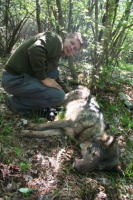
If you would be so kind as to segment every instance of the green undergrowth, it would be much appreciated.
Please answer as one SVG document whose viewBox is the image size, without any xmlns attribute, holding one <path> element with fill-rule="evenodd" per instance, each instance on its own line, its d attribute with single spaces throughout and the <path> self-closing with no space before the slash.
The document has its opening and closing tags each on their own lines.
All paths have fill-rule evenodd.
<svg viewBox="0 0 133 200">
<path fill-rule="evenodd" d="M 106 119 L 107 123 L 108 123 L 112 126 L 110 127 L 112 132 L 112 133 L 117 134 L 122 134 L 126 133 L 131 129 L 133 128 L 133 121 L 131 113 L 131 111 L 126 108 L 123 102 L 113 100 L 111 103 L 109 98 L 108 100 L 107 97 L 105 101 L 105 99 L 101 99 L 99 100 L 99 104 L 104 114 L 104 118 Z"/>
</svg>

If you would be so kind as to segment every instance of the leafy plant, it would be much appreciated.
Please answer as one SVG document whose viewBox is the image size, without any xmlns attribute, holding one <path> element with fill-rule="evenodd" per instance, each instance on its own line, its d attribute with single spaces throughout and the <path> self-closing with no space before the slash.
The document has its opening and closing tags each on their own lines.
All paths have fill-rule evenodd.
<svg viewBox="0 0 133 200">
<path fill-rule="evenodd" d="M 31 166 L 30 164 L 25 163 L 21 162 L 23 163 L 20 163 L 21 170 L 24 171 L 28 170 Z"/>
<path fill-rule="evenodd" d="M 21 149 L 19 147 L 15 147 L 15 151 L 16 155 L 20 157 L 21 155 Z"/>
<path fill-rule="evenodd" d="M 34 189 L 26 188 L 20 188 L 19 191 L 24 194 L 25 197 L 28 197 L 29 195 Z"/>
<path fill-rule="evenodd" d="M 45 123 L 47 121 L 46 118 L 42 117 L 41 111 L 36 111 L 38 112 L 34 112 L 34 113 L 29 115 L 29 117 L 28 115 L 29 119 L 32 119 L 32 122 L 35 123 Z"/>
<path fill-rule="evenodd" d="M 127 137 L 126 144 L 126 148 L 129 152 L 133 152 L 133 149 L 132 140 L 131 140 L 128 138 Z"/>
<path fill-rule="evenodd" d="M 133 176 L 133 159 L 127 167 L 126 166 L 125 174 L 129 176 Z"/>
<path fill-rule="evenodd" d="M 57 189 L 56 188 L 54 192 L 56 196 L 59 194 L 59 190 Z"/>
<path fill-rule="evenodd" d="M 129 112 L 125 112 L 121 117 L 120 119 L 121 123 L 122 126 L 125 127 L 126 130 L 128 130 L 132 128 L 133 128 L 133 122 Z"/>
<path fill-rule="evenodd" d="M 62 106 L 62 108 L 58 115 L 59 120 L 60 119 L 64 119 L 65 118 L 66 110 L 65 106 Z"/>
</svg>

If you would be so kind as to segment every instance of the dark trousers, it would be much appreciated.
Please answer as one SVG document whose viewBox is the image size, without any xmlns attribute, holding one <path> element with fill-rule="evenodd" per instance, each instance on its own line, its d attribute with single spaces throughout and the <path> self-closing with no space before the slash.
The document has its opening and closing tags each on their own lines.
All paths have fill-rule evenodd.
<svg viewBox="0 0 133 200">
<path fill-rule="evenodd" d="M 29 110 L 38 109 L 44 109 L 44 108 L 53 106 L 58 105 L 62 103 L 64 99 L 65 93 L 63 90 L 59 90 L 54 88 L 46 87 L 37 79 L 26 74 L 18 75 L 14 75 L 9 73 L 5 71 L 2 76 L 2 85 L 4 89 L 7 93 L 14 95 L 10 97 L 10 103 L 14 110 L 18 111 L 19 112 L 23 111 L 24 112 Z M 57 69 L 47 74 L 47 77 L 55 79 L 59 77 L 59 73 Z"/>
</svg>

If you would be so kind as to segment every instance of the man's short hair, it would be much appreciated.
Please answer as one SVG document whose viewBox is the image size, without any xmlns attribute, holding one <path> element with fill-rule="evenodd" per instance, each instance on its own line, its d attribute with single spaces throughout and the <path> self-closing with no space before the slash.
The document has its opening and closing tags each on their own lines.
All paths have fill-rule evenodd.
<svg viewBox="0 0 133 200">
<path fill-rule="evenodd" d="M 67 38 L 77 38 L 79 41 L 82 48 L 83 45 L 83 40 L 81 34 L 82 33 L 76 32 L 74 33 L 68 33 L 66 37 Z"/>
</svg>

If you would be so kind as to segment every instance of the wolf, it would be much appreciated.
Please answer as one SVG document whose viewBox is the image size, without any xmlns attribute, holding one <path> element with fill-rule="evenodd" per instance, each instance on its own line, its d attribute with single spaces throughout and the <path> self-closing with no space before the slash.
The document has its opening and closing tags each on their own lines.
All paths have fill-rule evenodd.
<svg viewBox="0 0 133 200">
<path fill-rule="evenodd" d="M 44 137 L 56 135 L 60 135 L 64 134 L 68 136 L 73 140 L 79 143 L 81 147 L 81 151 L 82 159 L 76 159 L 74 163 L 74 167 L 79 173 L 83 174 L 83 173 L 102 170 L 103 171 L 111 171 L 114 167 L 118 165 L 119 161 L 119 152 L 118 143 L 115 137 L 109 135 L 105 132 L 106 126 L 102 112 L 94 96 L 91 95 L 90 90 L 86 87 L 81 86 L 65 95 L 65 99 L 63 104 L 66 109 L 65 118 L 60 120 L 50 122 L 43 124 L 29 124 L 29 130 L 22 130 L 21 133 L 23 136 L 43 138 Z"/>
</svg>

